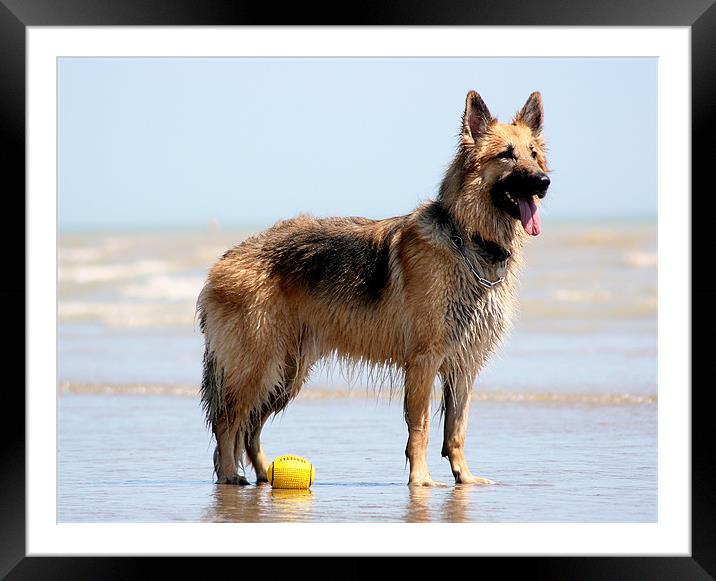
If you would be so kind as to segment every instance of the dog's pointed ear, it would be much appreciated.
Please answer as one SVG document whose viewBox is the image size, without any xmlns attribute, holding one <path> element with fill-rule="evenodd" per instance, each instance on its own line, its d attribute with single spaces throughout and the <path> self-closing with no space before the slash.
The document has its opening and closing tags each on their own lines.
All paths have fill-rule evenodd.
<svg viewBox="0 0 716 581">
<path fill-rule="evenodd" d="M 521 123 L 529 127 L 534 135 L 538 135 L 542 133 L 544 115 L 541 94 L 538 92 L 533 92 L 528 98 L 525 104 L 517 114 L 514 119 L 514 123 Z"/>
<path fill-rule="evenodd" d="M 482 135 L 493 120 L 492 116 L 486 105 L 478 93 L 473 90 L 468 92 L 466 99 L 465 110 L 463 115 L 462 142 L 465 145 L 473 145 L 478 138 Z"/>
</svg>

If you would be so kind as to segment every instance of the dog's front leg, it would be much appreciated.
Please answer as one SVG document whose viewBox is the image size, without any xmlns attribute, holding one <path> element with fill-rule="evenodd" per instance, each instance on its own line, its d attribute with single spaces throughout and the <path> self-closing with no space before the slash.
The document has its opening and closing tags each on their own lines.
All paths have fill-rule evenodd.
<svg viewBox="0 0 716 581">
<path fill-rule="evenodd" d="M 433 481 L 430 475 L 427 463 L 427 449 L 429 433 L 430 411 L 430 404 L 433 382 L 437 372 L 438 366 L 434 359 L 426 356 L 420 356 L 411 360 L 405 370 L 405 388 L 404 409 L 409 435 L 405 453 L 410 465 L 409 486 L 445 486 L 445 484 Z"/>
<path fill-rule="evenodd" d="M 455 482 L 459 484 L 493 484 L 494 482 L 486 478 L 472 475 L 465 459 L 464 448 L 468 422 L 469 406 L 472 384 L 475 376 L 468 376 L 464 374 L 445 374 L 443 378 L 443 401 L 445 414 L 444 421 L 444 437 L 441 455 L 449 459 Z"/>
</svg>

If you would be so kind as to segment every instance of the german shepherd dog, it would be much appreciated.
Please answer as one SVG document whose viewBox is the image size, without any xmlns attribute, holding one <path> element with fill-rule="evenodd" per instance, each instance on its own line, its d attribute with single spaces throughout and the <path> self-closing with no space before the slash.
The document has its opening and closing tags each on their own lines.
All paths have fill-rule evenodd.
<svg viewBox="0 0 716 581">
<path fill-rule="evenodd" d="M 268 417 L 281 411 L 296 397 L 315 363 L 326 357 L 379 370 L 396 370 L 404 385 L 404 417 L 409 431 L 405 455 L 410 465 L 409 486 L 435 486 L 426 460 L 433 382 L 439 377 L 442 384 L 441 411 L 444 417 L 442 456 L 448 458 L 456 483 L 493 483 L 470 472 L 464 452 L 471 389 L 480 369 L 502 340 L 515 306 L 515 293 L 521 250 L 528 237 L 540 234 L 539 205 L 550 183 L 545 155 L 542 99 L 534 91 L 510 124 L 496 121 L 477 92 L 468 92 L 457 152 L 443 179 L 437 197 L 406 215 L 380 220 L 352 217 L 318 219 L 304 215 L 280 222 L 227 251 L 210 270 L 207 281 L 198 298 L 197 315 L 205 340 L 201 393 L 203 408 L 216 440 L 213 465 L 219 483 L 247 485 L 244 466 L 246 456 L 255 471 L 258 483 L 267 481 L 268 462 L 260 443 L 260 433 Z"/>
</svg>

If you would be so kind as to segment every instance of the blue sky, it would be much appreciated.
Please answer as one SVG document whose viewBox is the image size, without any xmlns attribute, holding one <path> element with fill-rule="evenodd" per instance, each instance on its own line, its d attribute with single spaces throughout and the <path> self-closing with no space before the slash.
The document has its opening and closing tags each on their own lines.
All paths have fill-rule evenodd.
<svg viewBox="0 0 716 581">
<path fill-rule="evenodd" d="M 58 67 L 59 222 L 61 229 L 87 228 L 205 226 L 216 220 L 222 226 L 261 225 L 305 211 L 317 215 L 361 215 L 378 218 L 406 213 L 434 195 L 455 148 L 466 92 L 477 89 L 495 116 L 508 121 L 534 89 L 542 92 L 552 183 L 542 217 L 543 224 L 564 219 L 655 218 L 657 206 L 657 59 L 481 59 L 469 58 L 387 59 L 302 58 L 272 59 L 105 59 L 61 58 Z"/>
</svg>

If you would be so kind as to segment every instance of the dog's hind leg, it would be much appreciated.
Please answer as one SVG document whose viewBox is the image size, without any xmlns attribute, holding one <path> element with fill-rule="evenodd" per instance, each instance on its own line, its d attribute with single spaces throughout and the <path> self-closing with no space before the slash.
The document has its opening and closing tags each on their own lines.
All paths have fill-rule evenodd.
<svg viewBox="0 0 716 581">
<path fill-rule="evenodd" d="M 214 468 L 217 478 L 217 483 L 224 484 L 244 485 L 249 484 L 248 480 L 243 476 L 238 474 L 237 467 L 237 460 L 235 446 L 238 429 L 238 423 L 230 421 L 225 413 L 218 421 L 213 424 L 214 435 L 217 443 L 214 454 Z"/>
<path fill-rule="evenodd" d="M 250 462 L 256 472 L 257 484 L 268 481 L 267 472 L 269 464 L 261 445 L 260 438 L 262 429 L 270 415 L 281 412 L 299 392 L 308 375 L 310 366 L 307 366 L 302 359 L 302 364 L 296 364 L 296 358 L 288 356 L 284 371 L 284 380 L 274 387 L 268 399 L 257 413 L 251 429 L 246 432 L 244 446 Z"/>
<path fill-rule="evenodd" d="M 260 419 L 245 435 L 244 445 L 249 461 L 253 467 L 256 474 L 256 484 L 268 482 L 267 472 L 269 463 L 261 445 L 260 438 L 262 429 L 266 421 L 273 411 L 269 407 L 264 407 L 261 411 Z"/>
<path fill-rule="evenodd" d="M 460 373 L 441 372 L 443 381 L 444 436 L 441 454 L 449 459 L 455 482 L 459 484 L 493 484 L 491 480 L 477 476 L 473 476 L 468 467 L 464 453 L 464 447 L 468 422 L 469 405 L 472 385 L 475 377 Z"/>
<path fill-rule="evenodd" d="M 244 474 L 244 452 L 248 452 L 245 447 L 246 436 L 257 424 L 260 418 L 255 411 L 262 409 L 267 397 L 265 386 L 275 383 L 278 378 L 276 360 L 268 350 L 261 350 L 265 354 L 263 361 L 256 357 L 247 357 L 248 351 L 242 351 L 244 357 L 240 360 L 241 364 L 225 365 L 223 397 L 225 411 L 214 425 L 214 432 L 217 442 L 215 457 L 215 468 L 219 483 L 240 484 L 249 484 Z M 241 475 L 236 471 L 241 468 Z"/>
</svg>

